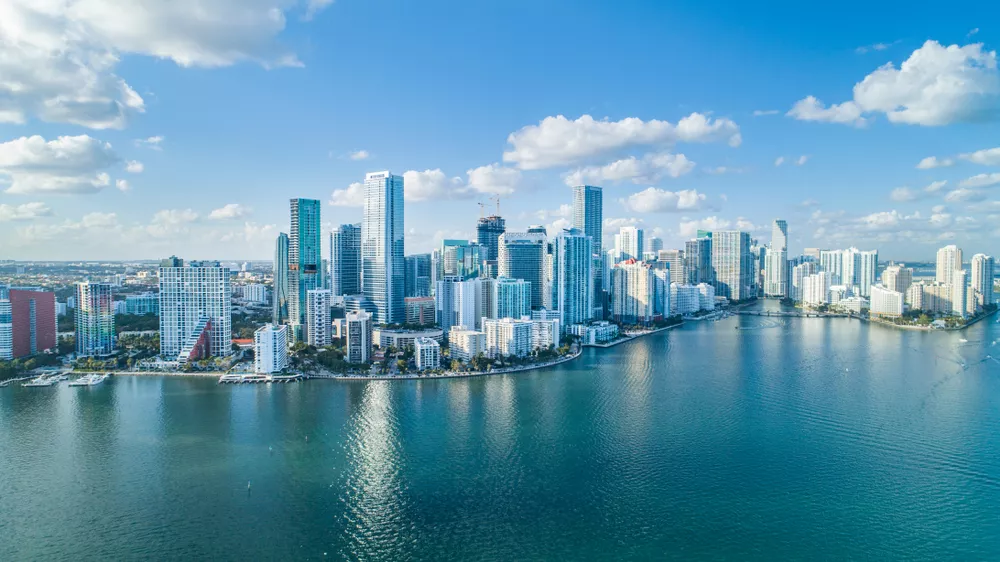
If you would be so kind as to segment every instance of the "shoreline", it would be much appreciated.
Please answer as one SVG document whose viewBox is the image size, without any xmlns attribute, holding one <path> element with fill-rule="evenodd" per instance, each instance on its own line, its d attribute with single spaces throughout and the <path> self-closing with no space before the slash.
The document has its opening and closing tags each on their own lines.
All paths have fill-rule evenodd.
<svg viewBox="0 0 1000 562">
<path fill-rule="evenodd" d="M 493 375 L 515 374 L 523 372 L 551 367 L 572 361 L 580 357 L 583 352 L 583 347 L 575 353 L 549 362 L 532 365 L 527 365 L 490 371 L 464 372 L 448 372 L 436 375 L 424 375 L 412 374 L 392 376 L 385 375 L 379 376 L 366 375 L 362 376 L 352 376 L 332 374 L 326 375 L 307 375 L 306 379 L 311 379 L 346 381 L 385 381 L 408 380 L 430 380 L 479 377 Z"/>
</svg>

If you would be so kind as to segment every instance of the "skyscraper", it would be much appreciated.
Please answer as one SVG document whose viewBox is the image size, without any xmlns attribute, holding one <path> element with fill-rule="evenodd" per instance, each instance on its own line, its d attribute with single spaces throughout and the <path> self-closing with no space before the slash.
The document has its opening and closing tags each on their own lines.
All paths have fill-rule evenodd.
<svg viewBox="0 0 1000 562">
<path fill-rule="evenodd" d="M 734 301 L 744 300 L 752 296 L 753 281 L 752 277 L 753 267 L 750 251 L 750 237 L 748 233 L 739 231 L 713 231 L 712 236 L 712 264 L 715 274 L 715 280 L 714 284 L 717 296 L 722 296 Z"/>
<path fill-rule="evenodd" d="M 644 324 L 669 315 L 670 282 L 671 276 L 670 271 L 656 270 L 652 265 L 632 259 L 618 263 L 611 272 L 612 299 L 611 316 L 617 322 L 628 324 Z"/>
<path fill-rule="evenodd" d="M 463 240 L 444 239 L 441 244 L 440 252 L 441 256 L 442 276 L 456 276 L 465 280 L 480 277 L 482 265 L 487 249 L 484 245 Z"/>
<path fill-rule="evenodd" d="M 787 239 L 788 235 L 787 222 L 782 219 L 775 219 L 772 226 L 771 247 L 772 250 L 783 251 L 788 251 Z"/>
<path fill-rule="evenodd" d="M 973 256 L 971 262 L 971 268 L 970 284 L 973 291 L 977 306 L 981 308 L 989 306 L 994 303 L 994 293 L 993 288 L 995 273 L 995 261 L 993 257 L 981 253 Z"/>
<path fill-rule="evenodd" d="M 832 285 L 853 285 L 853 280 L 844 280 L 844 252 L 841 250 L 820 250 L 819 265 L 820 270 L 830 273 Z"/>
<path fill-rule="evenodd" d="M 955 245 L 949 245 L 939 249 L 936 258 L 936 282 L 946 284 L 953 284 L 952 276 L 954 272 L 962 269 L 962 263 L 963 259 L 962 250 Z"/>
<path fill-rule="evenodd" d="M 306 323 L 307 300 L 308 290 L 322 288 L 321 225 L 321 202 L 316 200 L 298 198 L 290 200 L 290 211 L 291 227 L 289 241 L 289 322 L 292 328 L 292 336 L 297 342 L 304 339 L 303 328 Z"/>
<path fill-rule="evenodd" d="M 913 282 L 913 269 L 902 265 L 892 264 L 887 267 L 883 272 L 882 277 L 882 285 L 889 290 L 905 294 Z"/>
<path fill-rule="evenodd" d="M 272 320 L 274 324 L 279 325 L 287 321 L 289 317 L 288 313 L 289 285 L 288 281 L 289 265 L 289 238 L 287 234 L 281 232 L 276 239 L 275 254 L 273 269 L 273 316 Z"/>
<path fill-rule="evenodd" d="M 159 270 L 160 320 L 160 350 L 165 359 L 175 359 L 182 363 L 189 360 L 210 356 L 228 356 L 231 352 L 232 292 L 229 268 L 222 267 L 216 262 L 192 262 L 185 267 L 181 260 L 164 260 Z"/>
<path fill-rule="evenodd" d="M 499 261 L 498 265 L 499 277 L 505 277 L 513 279 L 520 279 L 531 283 L 531 309 L 539 309 L 544 306 L 545 298 L 546 235 L 543 230 L 539 232 L 531 232 L 530 228 L 526 233 L 505 232 L 499 239 Z"/>
<path fill-rule="evenodd" d="M 77 308 L 75 313 L 76 341 L 76 354 L 81 357 L 110 355 L 114 352 L 116 337 L 114 325 L 114 311 L 111 284 L 82 282 L 77 284 Z"/>
<path fill-rule="evenodd" d="M 531 283 L 523 280 L 500 277 L 492 285 L 493 292 L 489 317 L 493 319 L 502 318 L 519 318 L 530 315 L 531 309 Z"/>
<path fill-rule="evenodd" d="M 643 230 L 633 226 L 620 227 L 619 233 L 615 236 L 616 246 L 622 261 L 633 259 L 641 261 L 643 259 L 644 243 L 644 234 Z"/>
<path fill-rule="evenodd" d="M 478 222 L 477 227 L 477 240 L 478 244 L 485 248 L 484 254 L 481 259 L 494 261 L 498 259 L 498 242 L 500 235 L 505 232 L 505 220 L 501 217 L 496 215 L 485 217 L 481 217 Z"/>
<path fill-rule="evenodd" d="M 25 357 L 57 347 L 55 296 L 53 292 L 31 289 L 10 289 L 7 295 L 11 310 L 12 338 L 12 354 L 14 358 Z M 78 308 L 78 318 L 80 313 Z"/>
<path fill-rule="evenodd" d="M 553 260 L 554 274 L 553 282 L 555 287 L 552 293 L 555 297 L 555 308 L 560 312 L 560 325 L 565 327 L 588 322 L 593 318 L 593 248 L 591 238 L 580 229 L 568 229 L 561 232 L 555 239 Z"/>
<path fill-rule="evenodd" d="M 13 359 L 13 334 L 12 309 L 10 301 L 7 297 L 6 291 L 4 294 L 0 294 L 0 360 L 4 360 L 8 361 Z"/>
<path fill-rule="evenodd" d="M 432 295 L 431 286 L 431 278 L 432 259 L 431 254 L 418 254 L 405 257 L 404 292 L 404 297 L 426 297 Z"/>
<path fill-rule="evenodd" d="M 712 268 L 711 253 L 712 239 L 709 237 L 701 237 L 687 241 L 685 247 L 685 278 L 684 283 L 695 285 L 701 283 L 714 284 L 714 277 Z M 683 281 L 675 277 L 671 277 L 677 282 Z"/>
<path fill-rule="evenodd" d="M 352 295 L 361 294 L 361 224 L 344 224 L 330 232 L 330 288 L 335 296 Z"/>
<path fill-rule="evenodd" d="M 777 219 L 773 222 L 770 248 L 766 251 L 764 259 L 764 295 L 775 297 L 784 297 L 788 296 L 787 282 L 788 278 L 787 227 L 787 222 L 781 219 Z"/>
<path fill-rule="evenodd" d="M 306 335 L 305 341 L 310 345 L 317 347 L 330 346 L 332 339 L 332 324 L 331 311 L 333 294 L 331 290 L 323 289 L 311 289 L 307 295 L 307 312 Z"/>
<path fill-rule="evenodd" d="M 603 318 L 607 294 L 603 263 L 605 258 L 603 250 L 603 192 L 602 187 L 581 185 L 573 187 L 573 205 L 572 226 L 591 238 L 594 256 L 592 265 L 594 294 L 592 299 L 594 308 L 593 318 Z"/>
<path fill-rule="evenodd" d="M 287 334 L 288 326 L 267 324 L 254 332 L 254 368 L 256 373 L 269 374 L 279 372 L 287 368 L 288 360 L 288 338 Z"/>
<path fill-rule="evenodd" d="M 878 253 L 876 249 L 869 251 L 861 251 L 857 253 L 858 267 L 856 277 L 860 296 L 865 297 L 870 297 L 871 291 L 871 287 L 876 284 L 878 265 Z"/>
<path fill-rule="evenodd" d="M 347 313 L 345 321 L 347 337 L 346 361 L 350 363 L 367 363 L 371 358 L 373 338 L 373 321 L 372 314 L 364 311 Z"/>
<path fill-rule="evenodd" d="M 366 174 L 365 182 L 365 195 L 362 226 L 362 290 L 364 295 L 375 307 L 374 322 L 380 324 L 403 323 L 405 318 L 404 292 L 405 288 L 404 223 L 404 179 L 387 171 Z"/>
</svg>

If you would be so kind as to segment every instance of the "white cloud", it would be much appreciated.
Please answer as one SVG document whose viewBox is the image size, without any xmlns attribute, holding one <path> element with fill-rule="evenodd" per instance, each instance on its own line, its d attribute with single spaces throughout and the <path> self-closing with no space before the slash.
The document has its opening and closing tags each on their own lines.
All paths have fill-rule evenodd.
<svg viewBox="0 0 1000 562">
<path fill-rule="evenodd" d="M 993 173 L 989 174 L 979 174 L 966 179 L 959 183 L 960 187 L 989 187 L 1000 183 L 1000 173 Z"/>
<path fill-rule="evenodd" d="M 627 198 L 618 200 L 626 210 L 639 213 L 662 213 L 699 210 L 707 206 L 707 196 L 694 190 L 683 190 L 675 192 L 649 187 L 647 189 L 631 195 Z"/>
<path fill-rule="evenodd" d="M 980 29 L 977 27 L 972 29 L 967 33 L 967 37 L 970 37 L 975 35 L 979 33 Z"/>
<path fill-rule="evenodd" d="M 144 172 L 144 166 L 142 162 L 132 160 L 127 162 L 126 167 L 126 172 L 131 173 L 138 174 Z"/>
<path fill-rule="evenodd" d="M 724 166 L 719 166 L 715 167 L 709 168 L 704 169 L 705 173 L 712 175 L 720 175 L 732 173 L 743 173 L 744 169 L 740 168 L 736 168 Z"/>
<path fill-rule="evenodd" d="M 784 164 L 785 160 L 784 156 L 780 156 L 775 160 L 774 165 L 775 167 L 779 167 Z"/>
<path fill-rule="evenodd" d="M 48 206 L 40 202 L 35 202 L 16 205 L 0 204 L 0 222 L 24 221 L 28 221 L 43 217 L 52 216 L 52 211 Z"/>
<path fill-rule="evenodd" d="M 294 55 L 275 41 L 285 28 L 285 11 L 297 7 L 295 0 L 184 0 L 160 1 L 116 0 L 7 0 L 0 5 L 0 119 L 23 124 L 32 115 L 49 122 L 70 123 L 97 129 L 124 128 L 132 117 L 145 111 L 145 100 L 115 72 L 120 59 L 132 54 L 170 60 L 183 67 L 222 67 L 249 60 L 268 67 L 301 65 Z M 309 10 L 314 11 L 329 3 L 322 0 L 313 0 Z"/>
<path fill-rule="evenodd" d="M 140 147 L 144 147 L 148 148 L 152 150 L 161 151 L 162 149 L 162 144 L 165 138 L 161 136 L 152 136 L 145 139 L 136 139 L 134 142 L 136 146 Z"/>
<path fill-rule="evenodd" d="M 465 191 L 470 192 L 505 195 L 511 195 L 520 183 L 521 179 L 521 172 L 516 169 L 504 167 L 496 163 L 467 170 L 468 182 Z"/>
<path fill-rule="evenodd" d="M 805 164 L 808 161 L 809 157 L 808 155 L 801 155 L 796 161 L 796 165 L 801 166 Z"/>
<path fill-rule="evenodd" d="M 410 202 L 417 202 L 431 200 L 438 200 L 454 196 L 464 185 L 459 177 L 450 178 L 440 169 L 429 169 L 422 171 L 408 171 L 403 174 L 404 180 L 404 200 Z"/>
<path fill-rule="evenodd" d="M 666 121 L 654 120 L 646 121 L 633 117 L 618 121 L 596 120 L 588 114 L 572 121 L 561 115 L 545 118 L 537 125 L 530 125 L 510 134 L 507 140 L 511 148 L 504 153 L 503 160 L 514 164 L 521 169 L 540 169 L 572 164 L 634 146 L 667 145 L 679 142 L 703 142 L 726 141 L 733 147 L 741 145 L 740 129 L 733 121 L 724 118 L 714 119 L 699 113 L 694 113 L 682 119 L 675 125 Z"/>
<path fill-rule="evenodd" d="M 603 166 L 590 166 L 579 169 L 567 175 L 565 181 L 567 185 L 572 186 L 585 184 L 600 183 L 606 181 L 617 182 L 625 180 L 629 180 L 636 184 L 649 183 L 656 183 L 665 177 L 676 178 L 691 172 L 695 167 L 695 163 L 691 161 L 683 154 L 674 154 L 667 152 L 646 154 L 640 160 L 633 156 L 612 162 Z"/>
<path fill-rule="evenodd" d="M 357 161 L 365 160 L 370 158 L 370 153 L 366 150 L 359 150 L 348 153 L 349 159 Z"/>
<path fill-rule="evenodd" d="M 854 86 L 852 100 L 825 109 L 812 95 L 795 104 L 789 115 L 801 119 L 858 124 L 864 113 L 884 113 L 890 122 L 930 126 L 937 126 L 960 122 L 987 122 L 996 120 L 1000 114 L 1000 74 L 995 51 L 985 50 L 981 44 L 943 46 L 936 41 L 928 40 L 897 68 L 891 62 L 883 65 Z"/>
<path fill-rule="evenodd" d="M 568 218 L 572 216 L 573 209 L 571 204 L 562 204 L 558 209 L 552 210 L 547 210 L 543 209 L 535 212 L 534 215 L 540 220 L 546 220 L 551 217 Z"/>
<path fill-rule="evenodd" d="M 308 0 L 306 14 L 302 17 L 306 20 L 310 20 L 318 13 L 330 5 L 334 3 L 335 0 Z"/>
<path fill-rule="evenodd" d="M 931 194 L 939 192 L 948 182 L 945 180 L 939 180 L 931 183 L 924 188 L 924 192 Z"/>
<path fill-rule="evenodd" d="M 116 213 L 106 213 L 94 212 L 85 215 L 78 221 L 68 220 L 61 224 L 31 224 L 19 230 L 18 233 L 23 243 L 33 243 L 54 240 L 63 240 L 71 236 L 76 240 L 83 241 L 92 240 L 96 237 L 90 235 L 106 235 L 121 229 Z M 101 239 L 106 243 L 115 239 Z"/>
<path fill-rule="evenodd" d="M 149 225 L 145 227 L 146 233 L 156 238 L 163 238 L 180 235 L 187 232 L 188 225 L 197 221 L 199 216 L 196 212 L 191 209 L 165 209 L 155 213 Z"/>
<path fill-rule="evenodd" d="M 890 43 L 877 43 L 869 45 L 862 46 L 855 49 L 855 52 L 859 54 L 865 54 L 869 52 L 878 51 L 883 51 L 900 42 L 901 41 L 897 40 Z"/>
<path fill-rule="evenodd" d="M 348 188 L 335 190 L 332 192 L 329 204 L 335 206 L 359 207 L 364 205 L 364 184 L 360 182 L 355 182 L 350 184 Z"/>
<path fill-rule="evenodd" d="M 115 183 L 116 188 L 123 192 L 127 192 L 131 190 L 131 187 L 127 180 L 123 179 L 118 179 Z"/>
<path fill-rule="evenodd" d="M 684 217 L 679 224 L 679 232 L 682 237 L 687 238 L 692 238 L 696 236 L 698 230 L 716 231 L 717 230 L 726 230 L 731 228 L 733 223 L 729 220 L 721 219 L 715 215 L 704 219 L 690 220 Z"/>
<path fill-rule="evenodd" d="M 13 194 L 67 194 L 96 193 L 110 184 L 110 177 L 99 170 L 118 162 L 119 158 L 109 144 L 85 135 L 75 136 L 62 136 L 50 142 L 38 135 L 30 137 L 23 137 L 0 144 L 0 181 L 6 178 L 9 185 L 5 192 Z"/>
<path fill-rule="evenodd" d="M 920 169 L 931 169 L 951 166 L 955 163 L 953 159 L 939 159 L 933 155 L 922 159 L 915 168 Z"/>
<path fill-rule="evenodd" d="M 990 166 L 1000 166 L 1000 147 L 980 150 L 974 152 L 960 155 L 960 158 L 978 164 Z"/>
<path fill-rule="evenodd" d="M 767 116 L 779 114 L 781 112 L 778 110 L 753 110 L 753 116 Z"/>
<path fill-rule="evenodd" d="M 236 203 L 231 203 L 211 211 L 208 217 L 211 220 L 231 220 L 242 219 L 248 216 L 252 212 L 249 208 L 243 205 Z"/>
<path fill-rule="evenodd" d="M 798 120 L 848 124 L 858 127 L 863 127 L 867 124 L 867 120 L 863 118 L 861 108 L 853 100 L 827 107 L 814 96 L 809 96 L 799 101 L 788 111 L 787 115 Z"/>
<path fill-rule="evenodd" d="M 949 182 L 943 180 L 941 181 L 935 181 L 920 190 L 915 190 L 908 187 L 903 187 L 895 188 L 890 194 L 890 199 L 897 202 L 910 202 L 926 198 L 936 194 Z"/>
<path fill-rule="evenodd" d="M 961 187 L 960 188 L 953 190 L 946 194 L 945 201 L 952 203 L 967 203 L 983 201 L 986 197 L 984 193 L 978 190 Z"/>
<path fill-rule="evenodd" d="M 267 224 L 263 225 L 251 222 L 245 222 L 241 229 L 224 233 L 219 238 L 220 242 L 228 243 L 231 242 L 238 242 L 252 245 L 257 244 L 272 244 L 277 235 L 278 230 L 276 225 L 272 224 Z"/>
</svg>

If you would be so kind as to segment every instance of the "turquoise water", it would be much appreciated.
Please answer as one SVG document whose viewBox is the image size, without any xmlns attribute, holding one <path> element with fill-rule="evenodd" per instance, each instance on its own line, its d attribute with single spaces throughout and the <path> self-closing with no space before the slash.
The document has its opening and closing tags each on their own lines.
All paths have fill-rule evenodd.
<svg viewBox="0 0 1000 562">
<path fill-rule="evenodd" d="M 315 381 L 292 385 L 226 387 L 198 378 L 118 377 L 96 388 L 0 388 L 0 560 L 161 559 L 561 560 L 1000 559 L 1000 363 L 985 356 L 1000 353 L 1000 327 L 991 318 L 960 334 L 903 332 L 843 319 L 774 319 L 747 317 L 689 325 L 607 350 L 588 350 L 580 360 L 549 370 L 486 378 L 388 383 Z"/>
</svg>

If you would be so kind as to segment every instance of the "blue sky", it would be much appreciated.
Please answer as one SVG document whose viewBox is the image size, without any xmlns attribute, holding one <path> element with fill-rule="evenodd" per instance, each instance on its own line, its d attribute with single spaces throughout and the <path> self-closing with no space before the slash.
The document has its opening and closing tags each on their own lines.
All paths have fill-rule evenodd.
<svg viewBox="0 0 1000 562">
<path fill-rule="evenodd" d="M 267 259 L 278 231 L 287 231 L 289 197 L 321 198 L 327 225 L 360 221 L 356 184 L 367 171 L 389 170 L 407 176 L 407 252 L 429 251 L 443 238 L 473 237 L 479 202 L 500 191 L 509 228 L 565 226 L 570 182 L 583 181 L 605 187 L 605 231 L 636 223 L 676 248 L 698 227 L 745 228 L 766 243 L 771 219 L 788 219 L 792 252 L 811 246 L 879 248 L 883 258 L 930 259 L 938 246 L 956 242 L 968 252 L 1000 253 L 1000 73 L 995 52 L 1000 8 L 986 3 L 849 3 L 821 11 L 798 3 L 525 1 L 195 0 L 134 2 L 127 0 L 10 0 L 0 10 L 0 259 L 140 259 L 175 254 L 190 258 Z"/>
</svg>

